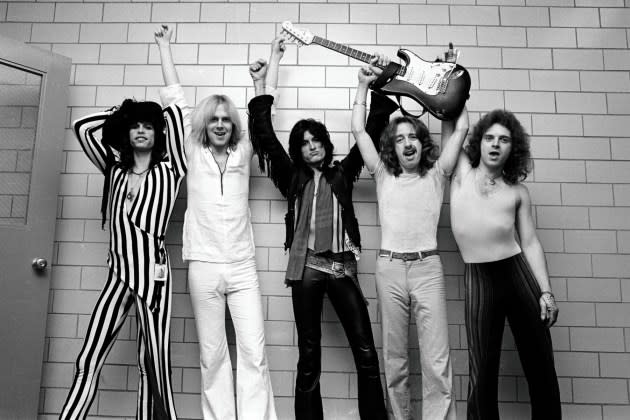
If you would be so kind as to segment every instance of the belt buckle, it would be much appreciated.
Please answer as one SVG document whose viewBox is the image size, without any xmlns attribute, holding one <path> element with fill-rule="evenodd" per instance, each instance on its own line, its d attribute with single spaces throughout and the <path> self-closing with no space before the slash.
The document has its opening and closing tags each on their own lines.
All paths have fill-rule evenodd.
<svg viewBox="0 0 630 420">
<path fill-rule="evenodd" d="M 402 254 L 402 259 L 405 263 L 406 262 L 409 260 L 408 253 L 404 252 Z"/>
<path fill-rule="evenodd" d="M 333 261 L 331 265 L 331 269 L 335 272 L 345 269 L 343 263 L 335 261 Z"/>
</svg>

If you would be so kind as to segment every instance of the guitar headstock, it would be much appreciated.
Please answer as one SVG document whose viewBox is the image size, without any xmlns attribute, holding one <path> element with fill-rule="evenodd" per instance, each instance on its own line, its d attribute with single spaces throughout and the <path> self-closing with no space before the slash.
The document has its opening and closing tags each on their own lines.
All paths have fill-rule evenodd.
<svg viewBox="0 0 630 420">
<path fill-rule="evenodd" d="M 292 40 L 296 41 L 300 45 L 310 45 L 313 41 L 314 35 L 309 31 L 305 29 L 301 29 L 293 26 L 293 24 L 289 21 L 284 21 L 282 24 L 282 30 L 290 36 Z"/>
<path fill-rule="evenodd" d="M 460 53 L 459 49 L 454 49 L 453 47 L 453 43 L 449 41 L 448 49 L 444 54 L 444 61 L 448 63 L 451 63 L 456 64 L 458 59 L 459 59 Z"/>
</svg>

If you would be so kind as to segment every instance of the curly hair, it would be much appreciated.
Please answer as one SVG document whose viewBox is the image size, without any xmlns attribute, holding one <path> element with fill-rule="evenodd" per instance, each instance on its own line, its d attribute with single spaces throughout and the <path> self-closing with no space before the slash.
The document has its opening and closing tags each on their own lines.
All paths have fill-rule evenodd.
<svg viewBox="0 0 630 420">
<path fill-rule="evenodd" d="M 232 130 L 228 145 L 232 150 L 236 149 L 237 144 L 241 137 L 242 126 L 240 117 L 236 108 L 233 102 L 228 96 L 216 94 L 207 97 L 198 104 L 191 116 L 191 132 L 190 137 L 192 141 L 202 144 L 205 147 L 209 147 L 210 143 L 207 132 L 207 127 L 213 117 L 215 116 L 216 110 L 220 105 L 223 105 L 232 123 Z"/>
<path fill-rule="evenodd" d="M 116 165 L 127 171 L 133 168 L 135 161 L 129 135 L 129 131 L 132 125 L 141 122 L 152 124 L 154 131 L 154 145 L 151 151 L 151 159 L 149 167 L 153 167 L 163 160 L 166 153 L 166 136 L 165 131 L 166 125 L 161 106 L 155 102 L 147 101 L 138 102 L 132 99 L 125 99 L 122 104 L 109 115 L 102 126 L 102 142 L 119 152 L 119 157 L 117 162 L 111 149 L 107 148 L 105 175 L 103 186 L 103 191 L 101 204 L 102 228 L 104 228 L 106 217 L 112 168 Z"/>
<path fill-rule="evenodd" d="M 332 161 L 333 156 L 334 146 L 332 142 L 328 131 L 325 125 L 320 122 L 310 118 L 299 120 L 292 128 L 289 138 L 289 154 L 295 166 L 308 170 L 308 166 L 304 161 L 302 154 L 302 147 L 304 139 L 304 133 L 308 131 L 313 136 L 314 140 L 321 142 L 325 150 L 325 156 L 322 163 L 323 168 L 329 166 Z"/>
<path fill-rule="evenodd" d="M 481 156 L 481 140 L 488 129 L 495 124 L 499 124 L 509 130 L 512 142 L 510 154 L 503 168 L 503 179 L 507 184 L 514 185 L 525 179 L 532 168 L 529 137 L 524 128 L 512 112 L 501 109 L 495 109 L 481 118 L 474 128 L 468 144 L 465 149 L 473 167 L 478 167 Z"/>
<path fill-rule="evenodd" d="M 154 145 L 151 154 L 151 159 L 150 166 L 154 166 L 161 161 L 166 153 L 166 147 L 165 122 L 161 106 L 155 102 L 147 101 L 136 101 L 132 99 L 125 99 L 121 105 L 108 117 L 103 126 L 103 139 L 104 143 L 109 145 L 119 152 L 119 164 L 123 169 L 128 170 L 132 168 L 134 164 L 133 150 L 129 138 L 129 131 L 132 125 L 141 122 L 149 123 L 153 126 L 154 132 Z"/>
<path fill-rule="evenodd" d="M 392 120 L 385 129 L 381 135 L 380 141 L 381 147 L 380 156 L 387 170 L 395 176 L 399 176 L 403 172 L 396 153 L 396 135 L 398 126 L 403 123 L 407 123 L 412 126 L 418 139 L 422 145 L 421 154 L 418 170 L 420 176 L 423 176 L 433 167 L 439 156 L 439 148 L 432 140 L 428 129 L 424 123 L 418 119 L 405 116 L 401 116 Z"/>
</svg>

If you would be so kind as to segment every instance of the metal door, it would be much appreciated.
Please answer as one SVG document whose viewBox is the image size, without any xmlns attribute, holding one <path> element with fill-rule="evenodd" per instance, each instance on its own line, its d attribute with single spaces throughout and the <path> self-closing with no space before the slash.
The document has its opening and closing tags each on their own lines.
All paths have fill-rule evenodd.
<svg viewBox="0 0 630 420">
<path fill-rule="evenodd" d="M 57 203 L 67 105 L 67 88 L 70 71 L 70 59 L 0 36 L 0 419 L 37 419 L 50 281 L 50 262 L 52 258 Z"/>
</svg>

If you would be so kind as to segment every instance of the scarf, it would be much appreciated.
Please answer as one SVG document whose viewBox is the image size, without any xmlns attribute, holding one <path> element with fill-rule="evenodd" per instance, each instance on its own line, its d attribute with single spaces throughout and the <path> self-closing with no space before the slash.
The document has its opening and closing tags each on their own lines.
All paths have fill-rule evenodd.
<svg viewBox="0 0 630 420">
<path fill-rule="evenodd" d="M 315 186 L 314 180 L 310 179 L 305 186 L 299 204 L 297 224 L 292 245 L 290 251 L 289 259 L 286 276 L 286 281 L 302 280 L 308 246 L 308 238 L 309 236 Z M 315 253 L 320 253 L 328 251 L 332 249 L 333 227 L 333 200 L 331 187 L 325 178 L 322 173 L 318 186 L 315 219 Z"/>
</svg>

